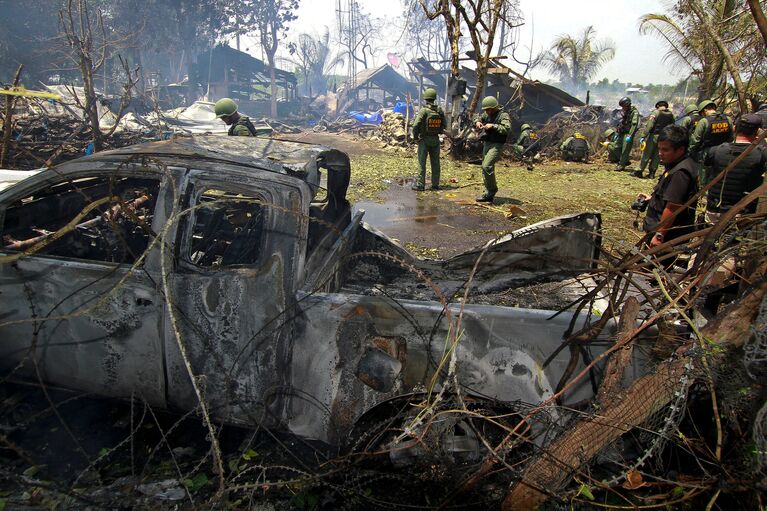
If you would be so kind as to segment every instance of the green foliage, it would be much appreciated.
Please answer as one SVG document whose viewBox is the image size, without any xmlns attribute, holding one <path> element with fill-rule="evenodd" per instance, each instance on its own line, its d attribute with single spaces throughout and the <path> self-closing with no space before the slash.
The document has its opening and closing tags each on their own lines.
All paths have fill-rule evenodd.
<svg viewBox="0 0 767 511">
<path fill-rule="evenodd" d="M 550 70 L 560 77 L 561 82 L 573 90 L 581 89 L 599 70 L 603 65 L 615 57 L 615 45 L 608 39 L 597 41 L 595 38 L 596 32 L 592 26 L 587 26 L 578 38 L 565 34 L 558 36 L 553 42 L 550 50 L 543 55 L 543 62 Z"/>
<path fill-rule="evenodd" d="M 191 493 L 195 493 L 196 492 L 207 484 L 208 484 L 209 480 L 205 473 L 199 473 L 190 479 L 184 479 L 183 484 L 187 490 Z"/>
<path fill-rule="evenodd" d="M 639 18 L 639 34 L 656 36 L 668 48 L 663 60 L 679 70 L 685 70 L 698 79 L 696 94 L 697 100 L 710 97 L 732 96 L 722 54 L 712 38 L 705 31 L 701 21 L 692 10 L 687 0 L 679 0 L 670 5 L 666 12 L 647 13 Z M 727 50 L 739 66 L 741 78 L 746 81 L 749 93 L 755 95 L 765 94 L 764 82 L 759 80 L 765 73 L 767 50 L 748 9 L 743 9 L 739 3 L 728 0 L 700 0 L 701 7 L 709 18 L 718 35 L 727 44 Z"/>
</svg>

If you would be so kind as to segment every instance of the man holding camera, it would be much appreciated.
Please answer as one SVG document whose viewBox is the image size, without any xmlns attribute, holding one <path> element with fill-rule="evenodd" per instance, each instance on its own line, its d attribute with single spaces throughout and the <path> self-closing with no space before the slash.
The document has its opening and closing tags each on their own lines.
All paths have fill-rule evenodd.
<svg viewBox="0 0 767 511">
<path fill-rule="evenodd" d="M 646 208 L 647 212 L 643 222 L 643 230 L 648 233 L 654 233 L 649 243 L 652 248 L 694 230 L 696 204 L 693 204 L 677 215 L 671 223 L 660 226 L 681 208 L 692 197 L 697 193 L 698 188 L 697 184 L 698 168 L 694 160 L 687 155 L 689 141 L 686 129 L 679 126 L 672 125 L 664 128 L 658 136 L 658 146 L 660 162 L 665 168 L 651 195 L 640 193 L 637 197 L 637 201 L 631 208 L 642 210 Z"/>
</svg>

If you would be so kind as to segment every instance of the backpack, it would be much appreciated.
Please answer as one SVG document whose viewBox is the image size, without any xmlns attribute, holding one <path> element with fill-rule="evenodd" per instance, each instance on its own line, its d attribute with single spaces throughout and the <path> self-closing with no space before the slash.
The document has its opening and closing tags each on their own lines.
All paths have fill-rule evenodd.
<svg viewBox="0 0 767 511">
<path fill-rule="evenodd" d="M 424 135 L 438 135 L 444 133 L 443 116 L 441 109 L 433 109 L 429 108 L 425 119 L 424 130 Z"/>
<path fill-rule="evenodd" d="M 577 156 L 581 157 L 585 156 L 588 150 L 588 146 L 586 142 L 585 138 L 575 136 L 569 144 L 569 148 L 571 152 Z"/>
<path fill-rule="evenodd" d="M 662 129 L 670 125 L 674 124 L 675 120 L 673 113 L 667 110 L 660 110 L 654 124 L 651 134 L 659 134 Z"/>
</svg>

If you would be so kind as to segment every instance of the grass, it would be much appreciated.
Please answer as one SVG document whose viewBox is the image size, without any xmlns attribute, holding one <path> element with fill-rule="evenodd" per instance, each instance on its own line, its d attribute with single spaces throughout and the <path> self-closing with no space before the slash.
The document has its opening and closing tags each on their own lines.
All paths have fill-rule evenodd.
<svg viewBox="0 0 767 511">
<path fill-rule="evenodd" d="M 639 192 L 650 193 L 656 181 L 635 178 L 624 172 L 613 172 L 614 165 L 602 162 L 588 164 L 570 163 L 554 160 L 537 166 L 531 173 L 519 162 L 505 161 L 496 165 L 496 173 L 499 189 L 495 202 L 502 204 L 516 204 L 525 211 L 527 219 L 518 221 L 525 225 L 558 216 L 587 211 L 598 211 L 602 213 L 604 238 L 606 243 L 625 241 L 634 244 L 642 234 L 631 226 L 636 214 L 629 207 Z M 352 180 L 349 191 L 350 201 L 381 200 L 379 195 L 395 181 L 415 176 L 417 163 L 412 155 L 398 151 L 386 154 L 352 156 Z M 477 165 L 442 158 L 441 183 L 454 188 L 450 191 L 460 198 L 470 199 L 483 191 L 481 168 Z"/>
</svg>

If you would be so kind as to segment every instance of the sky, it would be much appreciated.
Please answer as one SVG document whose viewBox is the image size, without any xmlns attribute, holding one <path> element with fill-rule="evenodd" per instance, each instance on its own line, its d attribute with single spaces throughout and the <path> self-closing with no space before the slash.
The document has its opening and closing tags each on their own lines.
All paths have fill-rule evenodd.
<svg viewBox="0 0 767 511">
<path fill-rule="evenodd" d="M 570 0 L 519 0 L 526 24 L 520 29 L 519 44 L 525 57 L 532 43 L 534 54 L 549 47 L 553 39 L 558 35 L 566 33 L 576 36 L 588 25 L 593 25 L 598 38 L 608 37 L 615 43 L 616 56 L 601 69 L 593 81 L 605 78 L 626 82 L 646 84 L 673 84 L 683 78 L 661 61 L 666 51 L 658 38 L 647 35 L 642 37 L 638 33 L 638 18 L 644 13 L 664 11 L 664 0 L 584 0 L 577 2 Z M 381 29 L 385 37 L 383 48 L 376 59 L 375 66 L 387 63 L 387 52 L 397 53 L 405 49 L 402 27 L 408 15 L 401 9 L 399 0 L 358 0 L 364 11 L 382 20 Z M 317 35 L 321 34 L 326 26 L 330 28 L 332 35 L 336 22 L 337 0 L 302 0 L 298 12 L 298 19 L 291 24 L 291 38 L 296 34 L 304 32 Z M 543 80 L 552 78 L 544 68 L 536 68 L 532 73 L 532 78 Z M 253 54 L 258 56 L 257 44 L 243 43 L 256 49 Z"/>
</svg>

